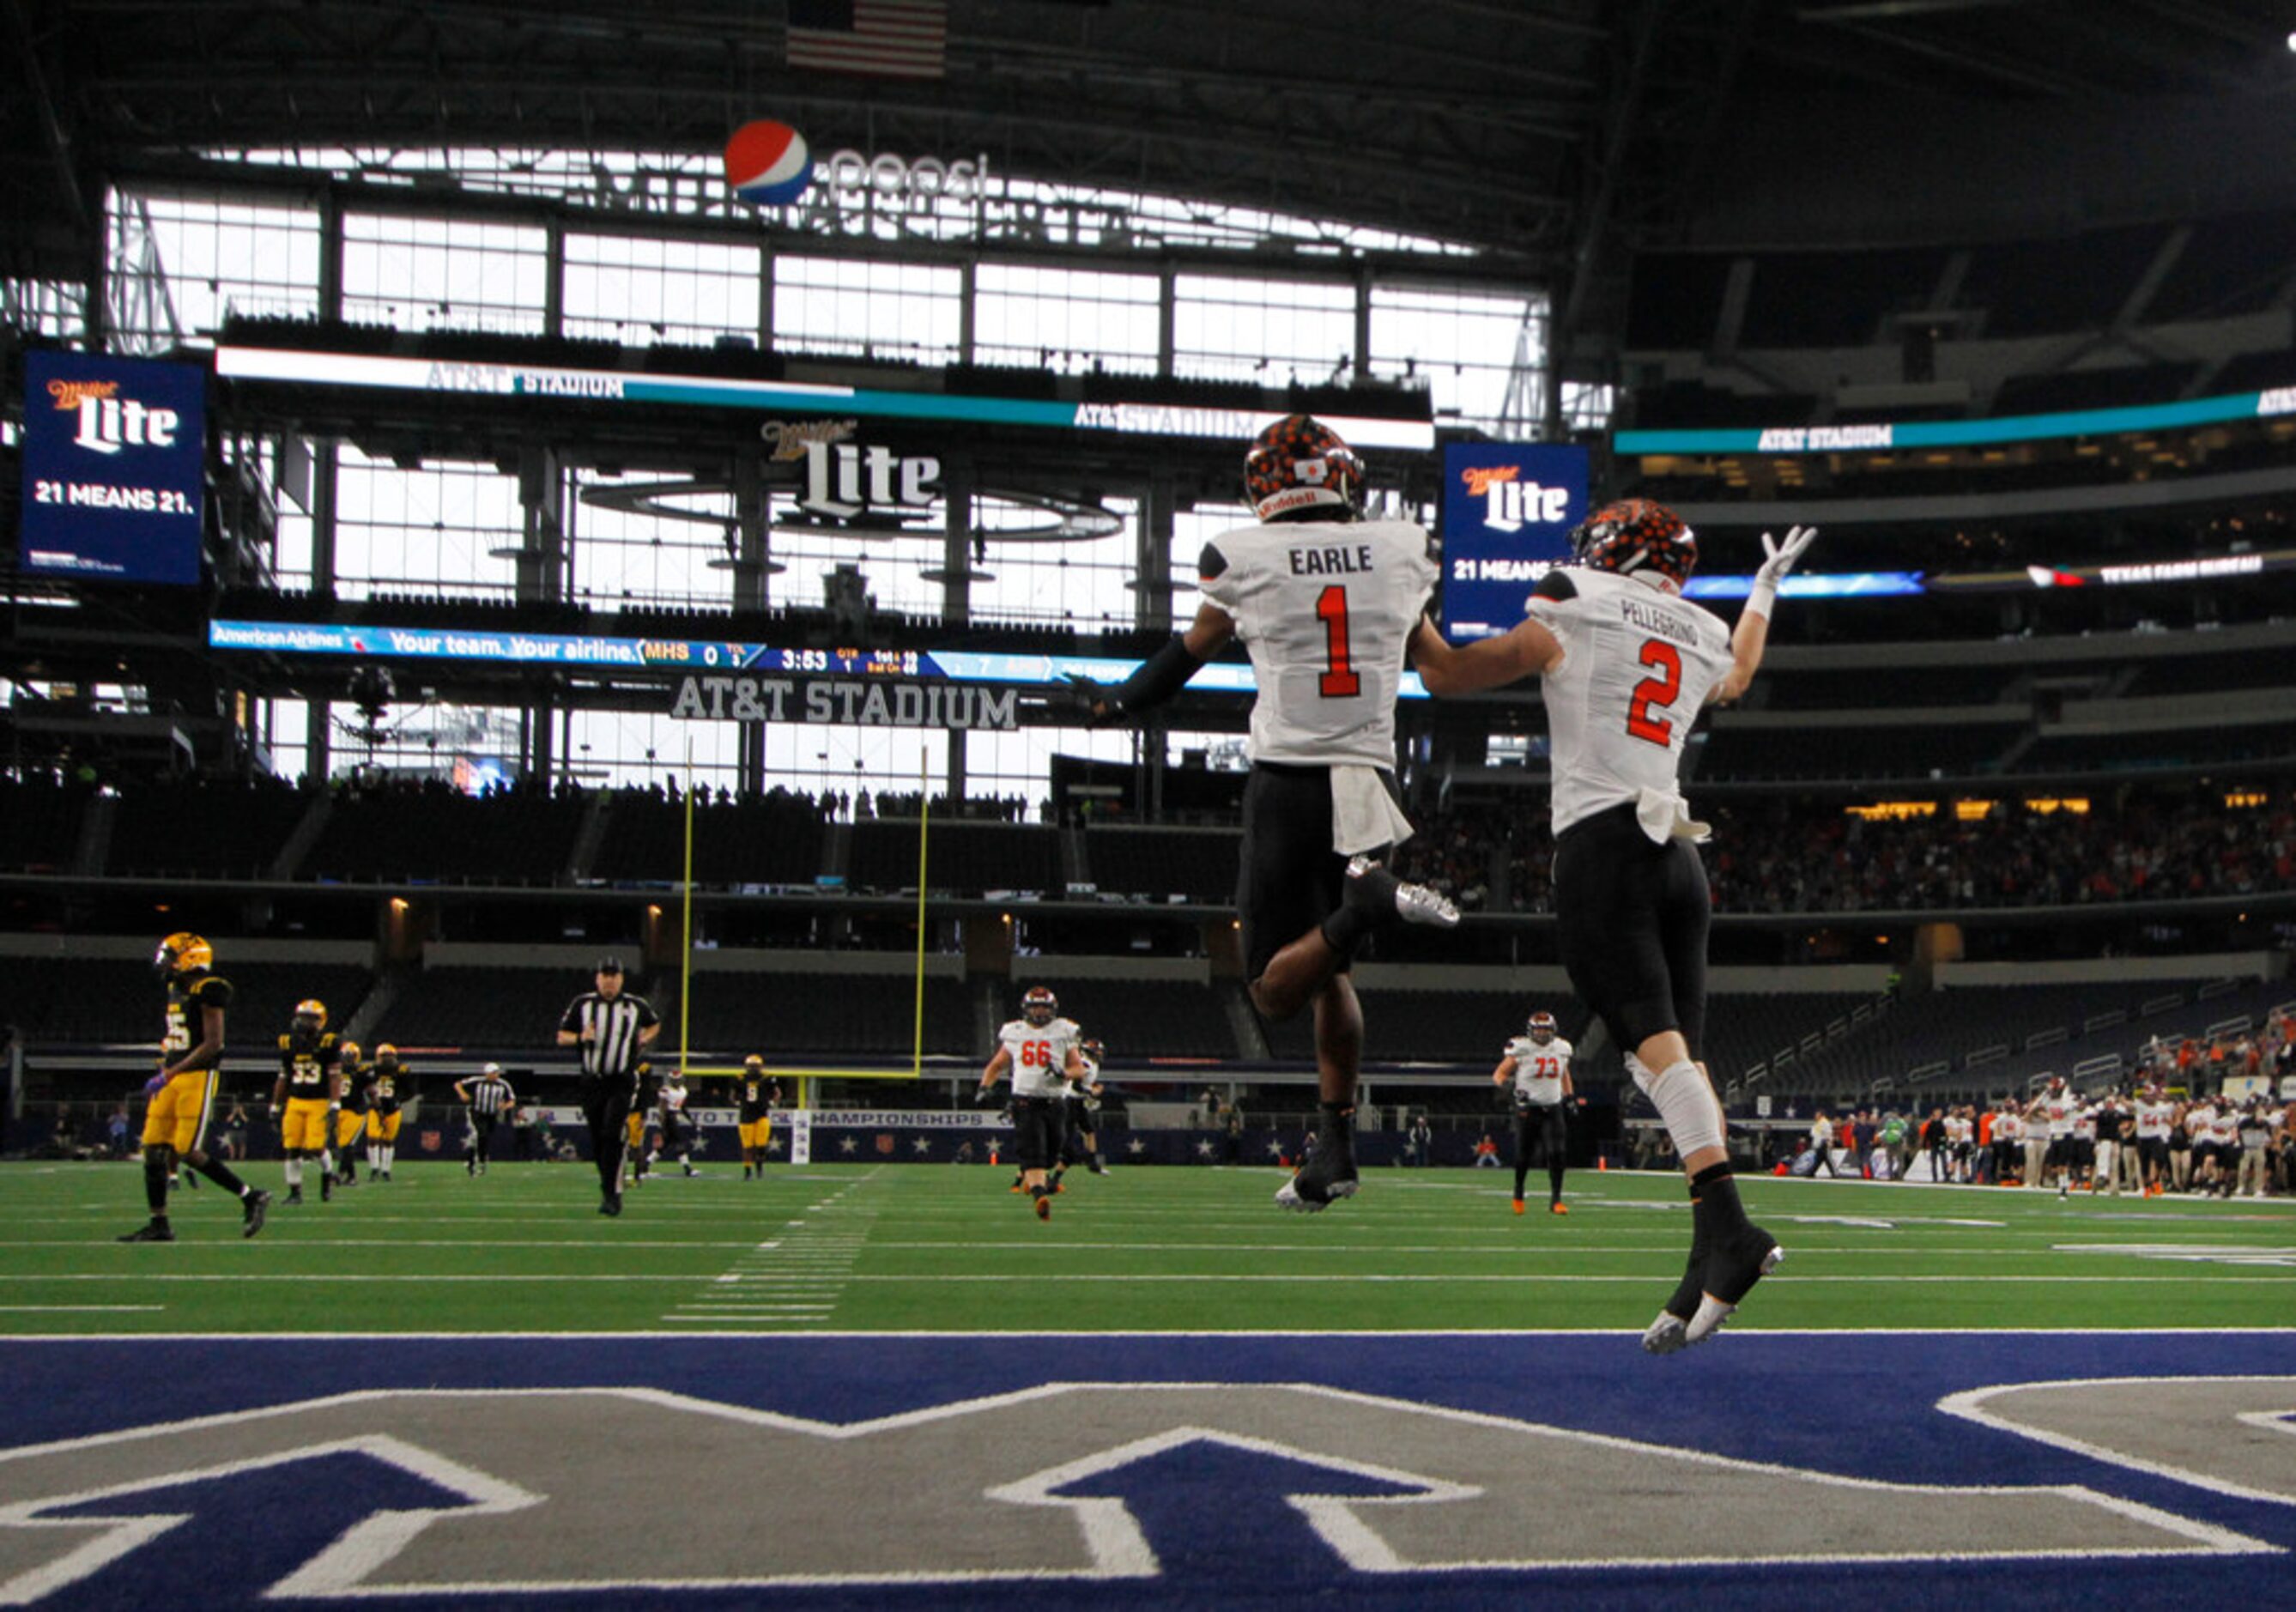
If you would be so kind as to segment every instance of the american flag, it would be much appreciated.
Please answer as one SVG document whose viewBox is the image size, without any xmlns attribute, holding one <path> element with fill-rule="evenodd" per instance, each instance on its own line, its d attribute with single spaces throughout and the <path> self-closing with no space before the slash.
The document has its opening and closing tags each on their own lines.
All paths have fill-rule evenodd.
<svg viewBox="0 0 2296 1612">
<path fill-rule="evenodd" d="M 917 78 L 941 78 L 946 73 L 947 12 L 946 0 L 789 0 L 787 65 L 860 75 Z"/>
</svg>

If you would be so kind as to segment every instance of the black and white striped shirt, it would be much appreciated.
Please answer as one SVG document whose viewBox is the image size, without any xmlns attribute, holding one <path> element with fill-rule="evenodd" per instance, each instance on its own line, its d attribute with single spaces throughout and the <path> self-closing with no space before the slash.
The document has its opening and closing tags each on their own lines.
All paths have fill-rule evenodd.
<svg viewBox="0 0 2296 1612">
<path fill-rule="evenodd" d="M 610 1000 L 591 991 L 574 999 L 562 1021 L 561 1031 L 579 1035 L 586 1031 L 591 1033 L 579 1043 L 584 1075 L 588 1078 L 635 1080 L 636 1069 L 644 1052 L 639 1038 L 642 1031 L 659 1023 L 658 1016 L 645 999 L 625 991 Z"/>
<path fill-rule="evenodd" d="M 509 1082 L 500 1075 L 481 1075 L 469 1084 L 467 1100 L 473 1114 L 489 1119 L 496 1117 L 514 1101 L 514 1095 Z"/>
</svg>

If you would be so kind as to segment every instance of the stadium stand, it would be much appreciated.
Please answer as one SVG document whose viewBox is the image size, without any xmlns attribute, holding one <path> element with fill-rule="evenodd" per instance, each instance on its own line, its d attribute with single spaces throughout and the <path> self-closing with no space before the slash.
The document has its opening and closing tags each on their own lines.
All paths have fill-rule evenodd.
<svg viewBox="0 0 2296 1612">
<path fill-rule="evenodd" d="M 1241 835 L 1232 831 L 1093 826 L 1085 832 L 1084 843 L 1092 881 L 1101 892 L 1144 896 L 1155 901 L 1178 895 L 1195 901 L 1221 902 L 1232 899 L 1235 889 Z"/>
<path fill-rule="evenodd" d="M 93 785 L 60 783 L 51 777 L 35 771 L 24 777 L 0 779 L 0 857 L 10 868 L 23 871 L 53 871 L 67 868 L 75 857 L 85 816 L 96 794 Z"/>
<path fill-rule="evenodd" d="M 208 877 L 266 878 L 312 803 L 312 797 L 278 778 L 249 783 L 200 781 L 140 784 L 121 789 L 116 808 L 106 871 L 114 875 L 156 876 L 187 874 Z"/>
<path fill-rule="evenodd" d="M 548 885 L 563 880 L 587 800 L 581 794 L 512 790 L 489 798 L 472 797 L 435 780 L 426 784 L 341 791 L 308 859 L 308 871 L 317 877 L 353 881 L 476 881 L 504 885 Z"/>
<path fill-rule="evenodd" d="M 822 810 L 808 796 L 778 790 L 733 800 L 696 800 L 693 808 L 693 876 L 698 884 L 722 888 L 751 884 L 811 885 L 823 870 L 824 828 Z M 607 804 L 603 835 L 591 869 L 592 877 L 609 883 L 674 880 L 682 876 L 686 815 L 682 801 L 644 791 L 616 791 Z"/>
<path fill-rule="evenodd" d="M 1037 893 L 1059 892 L 1063 887 L 1059 836 L 1054 829 L 1028 826 L 969 823 L 960 820 L 931 823 L 927 854 L 926 881 L 931 890 L 977 895 L 994 891 Z M 918 880 L 918 825 L 914 820 L 875 820 L 854 824 L 846 881 L 854 890 L 889 892 L 915 890 Z"/>
<path fill-rule="evenodd" d="M 27 1043 L 43 1046 L 155 1046 L 163 998 L 149 962 L 135 959 L 32 957 L 9 959 L 12 994 L 8 1012 Z M 226 1015 L 227 1053 L 232 1068 L 258 1067 L 274 1036 L 285 1029 L 297 1001 L 314 996 L 329 1004 L 331 1024 L 339 1029 L 347 1023 L 373 983 L 367 969 L 342 965 L 234 962 L 226 948 L 216 970 L 232 983 L 234 995 Z"/>
</svg>

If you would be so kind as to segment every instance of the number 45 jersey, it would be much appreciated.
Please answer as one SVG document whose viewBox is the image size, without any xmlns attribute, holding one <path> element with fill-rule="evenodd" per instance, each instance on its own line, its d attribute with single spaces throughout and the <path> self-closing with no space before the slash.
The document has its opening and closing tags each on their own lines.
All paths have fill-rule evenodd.
<svg viewBox="0 0 2296 1612">
<path fill-rule="evenodd" d="M 1733 663 L 1729 632 L 1718 618 L 1697 604 L 1624 575 L 1575 566 L 1547 572 L 1529 601 L 1528 613 L 1553 631 L 1563 648 L 1561 664 L 1542 679 L 1553 752 L 1552 827 L 1555 835 L 1588 816 L 1627 802 L 1671 807 L 1662 815 L 1679 819 L 1678 766 L 1687 736 L 1709 695 Z M 1646 831 L 1658 814 L 1644 811 Z"/>
<path fill-rule="evenodd" d="M 1409 522 L 1366 521 L 1339 522 L 1290 522 L 1234 529 L 1205 547 L 1199 561 L 1203 596 L 1232 617 L 1250 656 L 1258 692 L 1251 715 L 1249 750 L 1252 761 L 1307 765 L 1364 764 L 1388 770 L 1394 766 L 1394 712 L 1408 640 L 1431 595 L 1439 571 L 1427 532 Z"/>
</svg>

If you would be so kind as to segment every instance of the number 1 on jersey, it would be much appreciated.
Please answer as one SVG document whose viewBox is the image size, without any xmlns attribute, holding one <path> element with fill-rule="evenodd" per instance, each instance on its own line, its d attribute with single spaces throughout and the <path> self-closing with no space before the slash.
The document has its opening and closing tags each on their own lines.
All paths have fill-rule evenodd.
<svg viewBox="0 0 2296 1612">
<path fill-rule="evenodd" d="M 1639 654 L 1640 664 L 1654 669 L 1655 674 L 1636 684 L 1631 695 L 1626 727 L 1630 736 L 1664 747 L 1671 743 L 1672 722 L 1652 714 L 1652 709 L 1670 705 L 1681 693 L 1682 670 L 1678 647 L 1670 642 L 1654 638 L 1644 641 Z"/>
<path fill-rule="evenodd" d="M 1319 678 L 1319 694 L 1325 698 L 1353 698 L 1360 694 L 1360 677 L 1352 670 L 1348 599 L 1344 584 L 1328 585 L 1318 596 L 1316 613 L 1326 628 L 1327 669 Z"/>
</svg>

